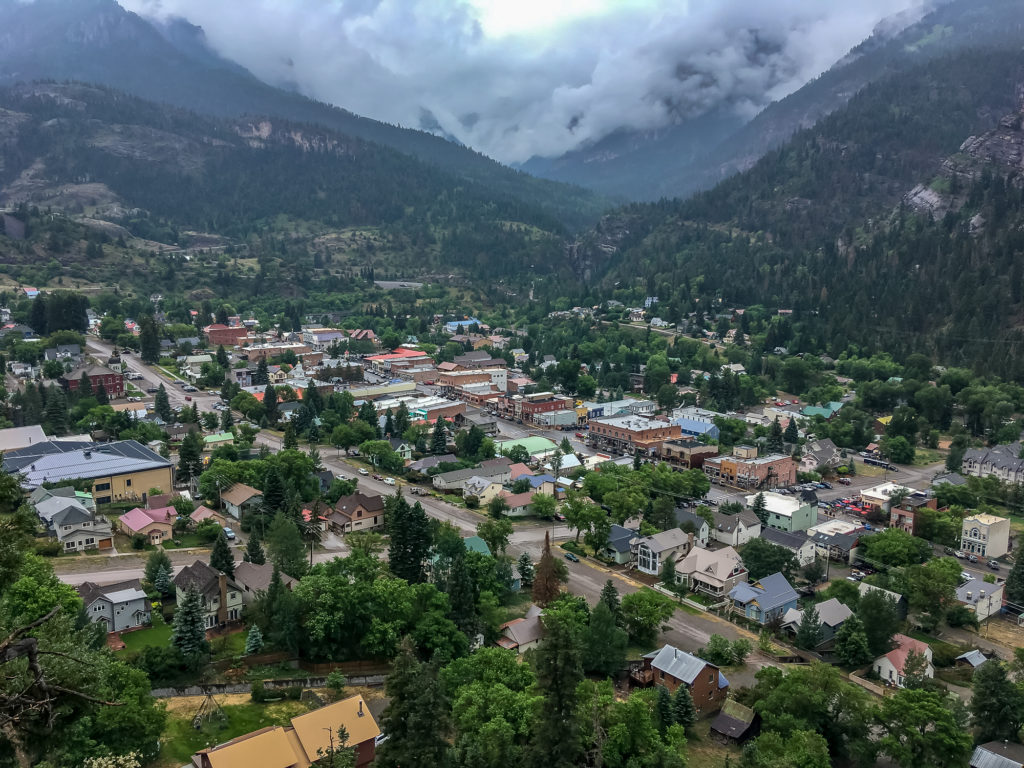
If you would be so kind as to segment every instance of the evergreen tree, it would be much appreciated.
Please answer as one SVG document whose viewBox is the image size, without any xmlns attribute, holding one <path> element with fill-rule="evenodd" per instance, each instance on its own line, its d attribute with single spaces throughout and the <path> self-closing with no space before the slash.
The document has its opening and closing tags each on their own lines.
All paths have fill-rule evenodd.
<svg viewBox="0 0 1024 768">
<path fill-rule="evenodd" d="M 617 625 L 616 617 L 606 603 L 600 600 L 590 613 L 589 626 L 584 638 L 583 663 L 585 670 L 589 673 L 611 676 L 622 670 L 625 665 L 628 634 Z"/>
<path fill-rule="evenodd" d="M 307 567 L 306 547 L 296 524 L 282 513 L 278 512 L 275 516 L 267 533 L 265 542 L 267 551 L 272 562 L 280 571 L 294 578 L 299 579 L 306 573 Z"/>
<path fill-rule="evenodd" d="M 270 424 L 276 424 L 279 416 L 278 407 L 278 401 L 276 391 L 273 385 L 268 383 L 265 388 L 263 401 L 265 417 Z"/>
<path fill-rule="evenodd" d="M 388 410 L 386 416 L 384 430 L 384 437 L 389 438 L 394 437 L 396 433 L 396 429 L 393 416 L 391 410 Z"/>
<path fill-rule="evenodd" d="M 676 691 L 673 700 L 673 708 L 674 722 L 686 728 L 690 728 L 697 722 L 698 716 L 689 688 L 685 685 L 680 685 Z"/>
<path fill-rule="evenodd" d="M 1005 588 L 1005 592 L 1008 602 L 1019 604 L 1024 604 L 1024 557 L 1015 557 L 1013 565 L 1007 577 Z"/>
<path fill-rule="evenodd" d="M 145 314 L 139 320 L 139 333 L 140 355 L 143 362 L 150 365 L 157 363 L 160 357 L 160 346 L 159 331 L 155 320 L 151 314 Z"/>
<path fill-rule="evenodd" d="M 205 634 L 205 621 L 202 596 L 194 584 L 190 582 L 175 612 L 171 640 L 172 645 L 177 648 L 193 670 L 199 669 L 210 649 Z"/>
<path fill-rule="evenodd" d="M 269 384 L 269 372 L 266 358 L 262 358 L 258 363 L 256 369 L 251 378 L 252 384 L 254 386 L 264 386 Z"/>
<path fill-rule="evenodd" d="M 99 405 L 109 405 L 109 396 L 104 384 L 101 381 L 97 386 L 95 393 L 95 397 Z"/>
<path fill-rule="evenodd" d="M 157 416 L 166 423 L 173 423 L 174 419 L 174 415 L 171 408 L 168 395 L 165 386 L 161 382 L 154 397 L 154 410 Z"/>
<path fill-rule="evenodd" d="M 517 562 L 517 568 L 519 572 L 521 581 L 524 585 L 531 584 L 533 580 L 534 570 L 532 559 L 528 552 L 523 552 Z"/>
<path fill-rule="evenodd" d="M 438 417 L 433 430 L 432 435 L 430 448 L 432 453 L 436 455 L 444 455 L 447 451 L 447 436 L 446 423 L 443 417 Z"/>
<path fill-rule="evenodd" d="M 770 453 L 780 453 L 783 448 L 783 431 L 777 415 L 769 429 L 766 441 L 766 450 Z"/>
<path fill-rule="evenodd" d="M 534 580 L 532 587 L 532 597 L 534 602 L 543 607 L 558 597 L 560 593 L 565 567 L 555 559 L 551 550 L 550 535 L 547 531 L 541 557 L 535 571 Z"/>
<path fill-rule="evenodd" d="M 795 643 L 798 648 L 806 650 L 812 650 L 820 644 L 822 637 L 822 626 L 816 609 L 812 604 L 804 610 L 795 638 Z"/>
<path fill-rule="evenodd" d="M 276 463 L 268 465 L 268 467 L 264 476 L 263 491 L 263 503 L 265 507 L 273 513 L 283 510 L 286 496 L 286 490 L 284 482 Z"/>
<path fill-rule="evenodd" d="M 622 621 L 621 600 L 617 588 L 612 580 L 608 579 L 602 589 L 599 597 L 599 601 L 607 605 L 615 619 L 617 625 L 621 626 Z"/>
<path fill-rule="evenodd" d="M 253 625 L 248 631 L 246 641 L 244 653 L 246 656 L 257 654 L 263 649 L 264 643 L 261 631 L 257 625 Z"/>
<path fill-rule="evenodd" d="M 299 624 L 300 619 L 296 596 L 284 585 L 279 568 L 274 564 L 271 580 L 266 593 L 258 600 L 264 616 L 263 633 L 272 646 L 293 653 L 298 651 L 302 638 L 302 628 Z"/>
<path fill-rule="evenodd" d="M 303 402 L 311 411 L 314 416 L 318 416 L 324 411 L 324 403 L 323 398 L 319 389 L 316 385 L 311 383 L 304 391 Z"/>
<path fill-rule="evenodd" d="M 977 730 L 975 735 L 977 742 L 981 743 L 994 740 L 1004 740 L 1017 741 L 1021 727 L 1024 723 L 1024 692 L 1008 678 L 1005 666 L 997 659 L 992 659 L 975 670 L 972 683 L 973 693 L 970 704 L 973 722 Z"/>
<path fill-rule="evenodd" d="M 80 379 L 78 390 L 79 397 L 91 397 L 93 394 L 93 390 L 91 380 L 87 372 L 83 372 Z"/>
<path fill-rule="evenodd" d="M 234 557 L 232 553 L 226 535 L 222 529 L 212 547 L 210 558 L 210 566 L 225 574 L 230 578 L 233 578 L 235 566 Z"/>
<path fill-rule="evenodd" d="M 783 434 L 784 439 L 786 443 L 794 444 L 798 443 L 799 439 L 798 429 L 795 418 L 791 417 Z"/>
<path fill-rule="evenodd" d="M 452 560 L 446 586 L 450 604 L 449 617 L 464 634 L 472 640 L 480 629 L 480 622 L 474 590 L 474 582 L 466 561 L 465 546 L 457 552 Z"/>
<path fill-rule="evenodd" d="M 667 687 L 663 685 L 658 685 L 655 702 L 654 717 L 656 723 L 659 731 L 664 734 L 671 725 L 675 724 L 675 715 L 672 696 Z M 685 685 L 680 685 L 681 688 L 685 688 Z"/>
<path fill-rule="evenodd" d="M 378 746 L 375 764 L 381 768 L 408 768 L 412 766 L 427 766 L 442 768 L 448 764 L 449 743 L 447 737 L 449 730 L 448 716 L 449 706 L 435 667 L 417 660 L 408 641 L 403 646 L 386 681 L 385 689 L 389 702 L 381 717 L 381 729 L 390 737 Z"/>
<path fill-rule="evenodd" d="M 182 441 L 179 451 L 178 478 L 186 481 L 198 476 L 202 470 L 202 461 L 201 457 L 203 446 L 203 441 L 198 431 L 191 428 Z"/>
<path fill-rule="evenodd" d="M 171 595 L 175 590 L 172 579 L 172 571 L 170 566 L 165 564 L 160 567 L 153 583 L 154 589 L 163 596 Z"/>
<path fill-rule="evenodd" d="M 358 419 L 373 428 L 375 435 L 379 437 L 380 433 L 379 422 L 376 409 L 372 402 L 366 400 L 360 407 L 357 416 Z"/>
<path fill-rule="evenodd" d="M 662 584 L 671 589 L 677 587 L 677 577 L 674 557 L 666 557 L 661 569 L 660 578 Z"/>
<path fill-rule="evenodd" d="M 577 689 L 583 678 L 580 630 L 578 619 L 564 611 L 557 611 L 543 617 L 547 635 L 535 655 L 537 689 L 541 696 L 540 711 L 534 725 L 532 746 L 535 764 L 558 768 L 574 768 L 585 764 L 584 754 L 585 746 L 580 715 L 580 700 Z"/>
<path fill-rule="evenodd" d="M 286 424 L 283 435 L 282 448 L 284 450 L 293 450 L 298 448 L 298 440 L 295 425 L 290 421 Z"/>
<path fill-rule="evenodd" d="M 169 557 L 164 549 L 158 548 L 151 552 L 147 560 L 144 570 L 144 580 L 150 584 L 155 585 L 159 571 L 164 568 L 171 572 L 172 566 Z"/>
<path fill-rule="evenodd" d="M 229 360 L 228 355 L 223 345 L 219 345 L 216 354 L 216 361 L 219 366 L 224 369 L 228 368 L 230 363 Z"/>
<path fill-rule="evenodd" d="M 265 553 L 259 539 L 254 530 L 250 535 L 247 543 L 245 552 L 243 555 L 243 560 L 257 565 L 263 565 L 266 561 Z"/>
<path fill-rule="evenodd" d="M 66 397 L 62 389 L 51 385 L 47 391 L 45 413 L 45 423 L 54 434 L 59 435 L 66 435 L 68 423 L 68 409 Z"/>
<path fill-rule="evenodd" d="M 841 663 L 847 666 L 859 667 L 871 662 L 874 657 L 870 650 L 863 623 L 857 616 L 853 615 L 844 622 L 836 634 L 834 644 L 834 653 Z"/>
<path fill-rule="evenodd" d="M 755 498 L 752 507 L 752 511 L 760 522 L 763 528 L 767 527 L 769 518 L 766 501 L 763 492 L 759 492 Z"/>
<path fill-rule="evenodd" d="M 431 547 L 431 533 L 430 524 L 422 507 L 418 502 L 411 507 L 403 496 L 397 494 L 387 500 L 386 520 L 390 537 L 389 566 L 394 575 L 412 584 L 423 583 L 426 579 L 425 563 Z"/>
<path fill-rule="evenodd" d="M 402 436 L 409 428 L 411 424 L 409 411 L 406 404 L 403 400 L 399 406 L 395 415 L 394 422 L 394 428 L 396 436 Z"/>
<path fill-rule="evenodd" d="M 231 430 L 234 424 L 234 419 L 230 408 L 227 408 L 222 411 L 220 421 L 220 427 L 222 431 L 227 432 Z"/>
</svg>

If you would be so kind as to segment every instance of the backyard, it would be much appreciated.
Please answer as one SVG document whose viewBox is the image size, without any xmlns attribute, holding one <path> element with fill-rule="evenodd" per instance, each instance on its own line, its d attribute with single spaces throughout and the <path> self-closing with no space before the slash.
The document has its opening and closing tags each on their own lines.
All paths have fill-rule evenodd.
<svg viewBox="0 0 1024 768">
<path fill-rule="evenodd" d="M 158 613 L 154 613 L 152 626 L 145 629 L 121 633 L 121 639 L 125 645 L 124 649 L 118 653 L 136 652 L 150 646 L 163 647 L 169 645 L 172 630 L 172 626 L 166 622 Z"/>
</svg>

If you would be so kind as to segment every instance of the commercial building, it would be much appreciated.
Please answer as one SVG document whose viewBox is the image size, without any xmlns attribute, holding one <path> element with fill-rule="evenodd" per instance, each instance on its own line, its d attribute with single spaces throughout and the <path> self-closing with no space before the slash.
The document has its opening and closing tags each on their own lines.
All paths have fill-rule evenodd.
<svg viewBox="0 0 1024 768">
<path fill-rule="evenodd" d="M 907 496 L 896 504 L 890 504 L 889 528 L 898 528 L 912 535 L 916 535 L 920 519 L 919 510 L 924 509 L 937 510 L 937 500 L 927 492 L 919 491 Z"/>
<path fill-rule="evenodd" d="M 302 331 L 302 341 L 315 351 L 322 352 L 326 351 L 335 344 L 339 344 L 348 340 L 348 336 L 344 330 L 327 328 L 315 327 L 317 328 L 304 328 Z"/>
<path fill-rule="evenodd" d="M 370 370 L 379 375 L 390 375 L 393 365 L 397 364 L 400 367 L 414 365 L 422 365 L 432 362 L 431 357 L 422 351 L 405 347 L 400 347 L 391 352 L 372 356 L 364 358 L 364 364 L 368 366 Z"/>
<path fill-rule="evenodd" d="M 691 438 L 684 438 L 665 441 L 662 447 L 661 458 L 671 464 L 687 468 L 703 468 L 704 460 L 719 455 L 719 449 L 717 445 L 708 445 Z"/>
<path fill-rule="evenodd" d="M 0 453 L 25 448 L 48 440 L 41 426 L 37 425 L 14 427 L 0 430 Z"/>
<path fill-rule="evenodd" d="M 712 483 L 746 489 L 755 489 L 764 490 L 791 485 L 796 482 L 797 464 L 791 457 L 780 454 L 773 454 L 758 458 L 756 449 L 749 446 L 735 446 L 732 456 L 719 456 L 704 459 L 703 469 Z"/>
<path fill-rule="evenodd" d="M 767 526 L 785 531 L 805 531 L 817 522 L 817 508 L 815 504 L 805 501 L 799 497 L 770 492 L 765 492 L 761 494 L 752 494 L 745 497 L 747 510 L 753 510 L 758 495 L 763 496 L 768 517 Z"/>
<path fill-rule="evenodd" d="M 208 326 L 203 329 L 203 333 L 206 335 L 208 344 L 213 347 L 222 346 L 228 348 L 243 344 L 247 339 L 249 333 L 249 329 L 242 325 L 232 326 L 216 323 Z"/>
<path fill-rule="evenodd" d="M 616 416 L 625 414 L 641 416 L 654 414 L 657 408 L 656 402 L 649 400 L 630 398 L 601 403 L 592 401 L 585 401 L 580 405 L 587 410 L 587 419 L 595 419 Z"/>
<path fill-rule="evenodd" d="M 534 423 L 537 414 L 548 412 L 571 409 L 573 405 L 571 398 L 554 394 L 550 392 L 541 392 L 528 395 L 516 395 L 501 397 L 496 402 L 499 416 L 507 420 L 518 421 L 524 423 Z"/>
<path fill-rule="evenodd" d="M 111 400 L 124 397 L 125 391 L 124 375 L 102 366 L 94 365 L 83 369 L 77 369 L 64 374 L 61 378 L 62 387 L 69 393 L 77 393 L 82 383 L 82 375 L 88 375 L 91 387 L 94 393 L 102 386 Z"/>
<path fill-rule="evenodd" d="M 616 416 L 591 421 L 588 442 L 592 447 L 624 453 L 634 453 L 659 454 L 665 441 L 681 438 L 680 427 L 667 422 L 638 416 Z"/>
<path fill-rule="evenodd" d="M 908 498 L 914 492 L 910 488 L 891 482 L 886 482 L 861 491 L 861 506 L 868 508 L 868 512 L 881 512 L 889 515 L 892 497 L 901 494 L 906 494 Z"/>
<path fill-rule="evenodd" d="M 986 513 L 977 513 L 963 520 L 961 542 L 961 550 L 970 554 L 974 554 L 980 557 L 997 558 L 1006 554 L 1009 550 L 1010 520 Z"/>
</svg>

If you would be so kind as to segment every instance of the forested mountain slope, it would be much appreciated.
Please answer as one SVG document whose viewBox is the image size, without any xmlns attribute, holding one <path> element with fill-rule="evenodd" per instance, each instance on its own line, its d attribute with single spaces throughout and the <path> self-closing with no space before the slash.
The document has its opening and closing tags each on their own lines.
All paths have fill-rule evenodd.
<svg viewBox="0 0 1024 768">
<path fill-rule="evenodd" d="M 590 146 L 554 159 L 533 159 L 523 167 L 544 177 L 579 184 L 606 194 L 638 200 L 655 200 L 665 197 L 686 197 L 750 167 L 764 154 L 842 106 L 868 84 L 966 48 L 1004 48 L 1024 45 L 1024 10 L 1018 0 L 955 0 L 938 6 L 919 21 L 894 34 L 892 28 L 901 24 L 899 19 L 890 20 L 825 73 L 786 98 L 769 106 L 746 125 L 723 109 L 648 133 L 620 132 Z"/>
<path fill-rule="evenodd" d="M 569 227 L 589 226 L 606 204 L 591 193 L 512 170 L 474 151 L 425 132 L 381 123 L 266 84 L 243 68 L 218 56 L 207 47 L 201 30 L 180 21 L 161 27 L 123 9 L 113 0 L 0 0 L 0 85 L 43 79 L 70 80 L 102 84 L 144 98 L 220 117 L 268 115 L 294 122 L 317 124 L 343 134 L 388 146 L 468 180 L 486 184 L 495 192 L 544 206 Z"/>
<path fill-rule="evenodd" d="M 937 60 L 864 89 L 847 106 L 769 154 L 748 171 L 687 202 L 632 206 L 619 214 L 631 234 L 609 261 L 604 284 L 660 296 L 659 313 L 671 321 L 708 306 L 727 308 L 757 305 L 794 310 L 793 332 L 785 341 L 790 350 L 841 352 L 850 343 L 895 352 L 925 350 L 950 363 L 977 363 L 1014 377 L 1024 372 L 1021 355 L 993 355 L 1008 350 L 1007 340 L 1019 340 L 1024 239 L 1020 159 L 1010 150 L 983 152 L 982 147 L 1018 146 L 996 141 L 1000 135 L 1018 130 L 1019 118 L 1001 119 L 1020 110 L 1024 79 L 1024 55 L 1019 48 L 965 52 Z M 592 250 L 587 256 L 596 274 L 604 253 Z M 958 153 L 969 136 L 981 136 Z M 939 195 L 921 195 L 924 187 Z"/>
</svg>

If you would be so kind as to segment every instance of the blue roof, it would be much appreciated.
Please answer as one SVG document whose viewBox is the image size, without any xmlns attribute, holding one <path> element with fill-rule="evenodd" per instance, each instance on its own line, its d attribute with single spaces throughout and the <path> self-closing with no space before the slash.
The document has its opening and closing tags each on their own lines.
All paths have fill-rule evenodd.
<svg viewBox="0 0 1024 768">
<path fill-rule="evenodd" d="M 672 421 L 673 425 L 678 425 L 683 432 L 698 434 L 706 434 L 718 429 L 715 424 L 696 420 L 685 417 L 680 417 Z"/>
<path fill-rule="evenodd" d="M 528 481 L 529 481 L 532 488 L 538 488 L 546 482 L 555 483 L 556 479 L 553 475 L 547 474 L 542 474 L 540 475 L 525 476 Z"/>
<path fill-rule="evenodd" d="M 730 598 L 744 604 L 757 600 L 762 611 L 770 611 L 797 600 L 797 593 L 781 573 L 775 573 L 761 579 L 754 583 L 742 583 L 733 588 L 729 594 Z"/>
</svg>

